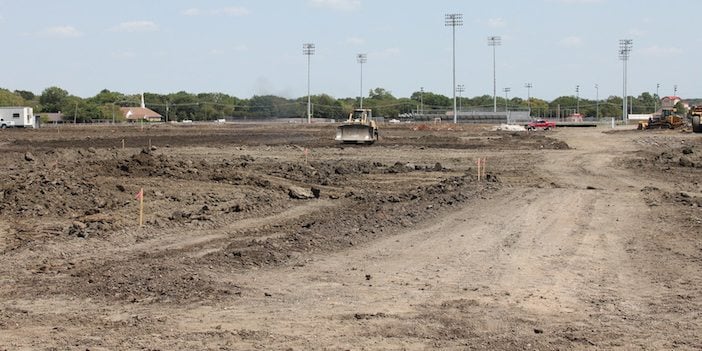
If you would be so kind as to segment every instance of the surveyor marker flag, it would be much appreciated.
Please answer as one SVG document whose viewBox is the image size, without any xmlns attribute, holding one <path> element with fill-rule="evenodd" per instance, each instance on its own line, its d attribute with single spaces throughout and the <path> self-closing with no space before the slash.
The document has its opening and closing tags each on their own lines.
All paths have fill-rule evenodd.
<svg viewBox="0 0 702 351">
<path fill-rule="evenodd" d="M 135 197 L 138 201 L 139 200 L 143 199 L 143 188 L 141 188 L 139 192 L 138 192 Z"/>
</svg>

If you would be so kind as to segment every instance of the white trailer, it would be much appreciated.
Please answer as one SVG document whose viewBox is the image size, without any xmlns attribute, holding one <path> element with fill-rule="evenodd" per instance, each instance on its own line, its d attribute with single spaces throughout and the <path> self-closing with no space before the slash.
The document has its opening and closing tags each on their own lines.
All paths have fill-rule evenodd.
<svg viewBox="0 0 702 351">
<path fill-rule="evenodd" d="M 37 120 L 33 112 L 33 108 L 29 107 L 0 107 L 0 128 L 4 129 L 12 127 L 37 128 Z"/>
</svg>

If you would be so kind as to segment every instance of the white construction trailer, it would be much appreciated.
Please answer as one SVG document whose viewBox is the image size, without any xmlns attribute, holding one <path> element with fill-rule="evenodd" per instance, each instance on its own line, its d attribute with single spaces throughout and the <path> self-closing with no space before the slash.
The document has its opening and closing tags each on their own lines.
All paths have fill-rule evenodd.
<svg viewBox="0 0 702 351">
<path fill-rule="evenodd" d="M 31 128 L 38 128 L 37 119 L 33 112 L 33 108 L 29 107 L 0 107 L 0 128 L 4 129 L 12 127 Z"/>
</svg>

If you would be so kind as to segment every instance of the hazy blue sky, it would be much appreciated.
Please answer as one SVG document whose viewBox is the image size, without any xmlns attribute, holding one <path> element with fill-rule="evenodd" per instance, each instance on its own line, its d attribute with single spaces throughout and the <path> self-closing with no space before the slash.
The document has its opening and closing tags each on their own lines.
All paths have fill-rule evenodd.
<svg viewBox="0 0 702 351">
<path fill-rule="evenodd" d="M 702 0 L 647 1 L 609 0 L 520 0 L 468 1 L 446 0 L 417 1 L 361 0 L 221 0 L 199 1 L 189 0 L 111 1 L 89 0 L 0 0 L 0 32 L 4 48 L 1 61 L 0 87 L 40 92 L 53 84 L 81 97 L 93 96 L 104 88 L 125 93 L 150 92 L 222 92 L 245 98 L 255 95 L 273 94 L 292 98 L 307 95 L 307 62 L 301 48 L 304 42 L 316 43 L 316 54 L 311 57 L 312 94 L 327 93 L 337 98 L 358 96 L 360 75 L 356 53 L 367 53 L 368 62 L 363 65 L 364 91 L 381 86 L 401 98 L 421 88 L 451 96 L 451 28 L 444 25 L 444 13 L 463 13 L 464 25 L 456 31 L 457 83 L 466 85 L 464 96 L 492 94 L 492 51 L 485 39 L 492 34 L 502 36 L 502 46 L 497 48 L 497 83 L 499 95 L 504 87 L 511 87 L 510 96 L 526 97 L 525 83 L 532 82 L 531 96 L 551 99 L 563 95 L 575 95 L 575 85 L 580 85 L 580 97 L 595 98 L 595 84 L 599 84 L 600 97 L 622 94 L 622 63 L 618 58 L 618 39 L 634 39 L 629 68 L 629 93 L 637 95 L 644 91 L 655 92 L 657 82 L 661 84 L 660 95 L 672 95 L 675 83 L 681 97 L 702 97 Z"/>
</svg>

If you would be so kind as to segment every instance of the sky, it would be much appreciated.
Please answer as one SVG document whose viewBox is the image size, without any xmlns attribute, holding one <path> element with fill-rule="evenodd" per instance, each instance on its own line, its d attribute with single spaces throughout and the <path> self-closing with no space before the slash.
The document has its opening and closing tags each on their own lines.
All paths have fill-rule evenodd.
<svg viewBox="0 0 702 351">
<path fill-rule="evenodd" d="M 40 94 L 46 87 L 59 86 L 75 96 L 90 97 L 105 89 L 127 93 L 220 92 L 243 98 L 270 94 L 291 98 L 307 96 L 308 57 L 303 54 L 303 43 L 315 43 L 315 53 L 309 57 L 311 95 L 326 93 L 337 98 L 358 97 L 362 84 L 365 97 L 369 89 L 380 87 L 401 98 L 420 90 L 452 96 L 452 27 L 445 26 L 445 13 L 461 13 L 464 24 L 455 28 L 456 83 L 465 86 L 464 97 L 493 94 L 493 48 L 488 46 L 487 36 L 501 36 L 501 45 L 495 48 L 497 95 L 504 96 L 503 88 L 510 87 L 509 97 L 536 97 L 549 100 L 565 95 L 591 99 L 622 95 L 623 64 L 619 57 L 619 39 L 634 40 L 628 64 L 628 94 L 655 93 L 658 83 L 660 96 L 676 94 L 684 98 L 702 98 L 702 0 L 649 1 L 611 0 L 495 0 L 491 1 L 447 0 L 416 1 L 364 0 L 131 0 L 109 1 L 85 0 L 0 0 L 0 36 L 5 47 L 0 63 L 0 87 L 12 90 L 27 90 Z M 360 53 L 367 54 L 367 62 L 361 65 L 355 58 Z"/>
</svg>

